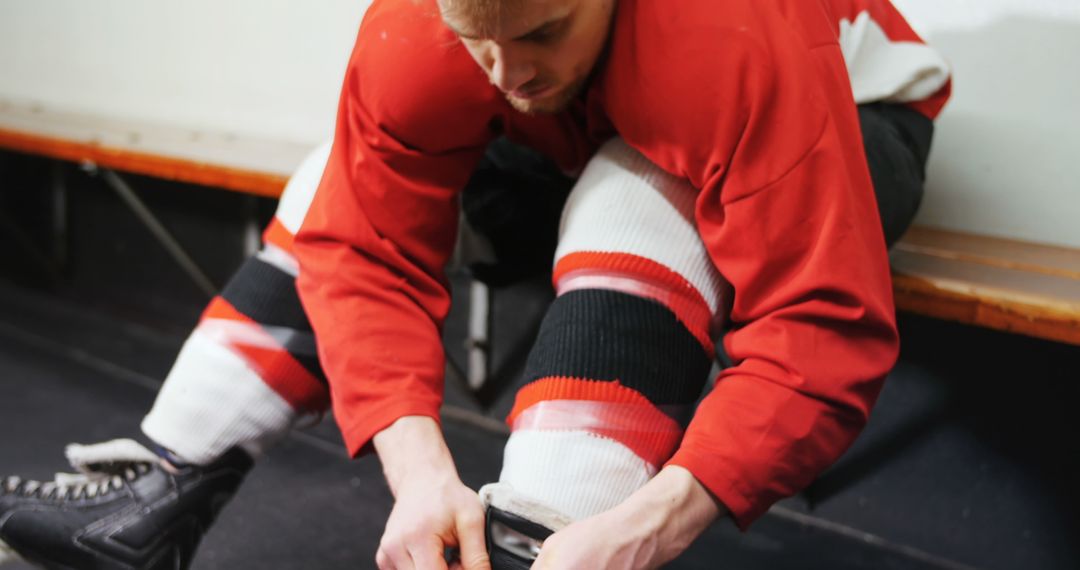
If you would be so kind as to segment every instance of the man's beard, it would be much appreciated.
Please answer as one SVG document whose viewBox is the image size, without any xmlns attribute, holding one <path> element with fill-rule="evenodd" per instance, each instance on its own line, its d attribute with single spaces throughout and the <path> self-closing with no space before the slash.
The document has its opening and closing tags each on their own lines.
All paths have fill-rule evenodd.
<svg viewBox="0 0 1080 570">
<path fill-rule="evenodd" d="M 506 99 L 515 110 L 527 114 L 556 114 L 564 110 L 579 94 L 585 82 L 585 78 L 579 78 L 565 88 L 541 100 L 515 98 L 510 93 L 505 94 Z"/>
</svg>

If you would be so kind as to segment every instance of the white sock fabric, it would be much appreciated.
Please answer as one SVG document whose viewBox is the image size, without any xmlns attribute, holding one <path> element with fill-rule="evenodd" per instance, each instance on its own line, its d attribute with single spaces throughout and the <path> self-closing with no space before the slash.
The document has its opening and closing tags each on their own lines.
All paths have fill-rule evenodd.
<svg viewBox="0 0 1080 570">
<path fill-rule="evenodd" d="M 568 198 L 562 218 L 556 261 L 559 294 L 582 289 L 605 289 L 655 300 L 666 305 L 665 298 L 682 295 L 684 290 L 668 296 L 661 289 L 672 285 L 649 274 L 635 273 L 635 258 L 678 276 L 700 296 L 703 334 L 696 335 L 711 356 L 710 330 L 715 335 L 731 297 L 731 288 L 715 268 L 695 227 L 695 204 L 698 192 L 685 181 L 661 170 L 619 138 L 606 143 L 588 165 Z M 583 429 L 579 421 L 571 419 L 564 425 L 549 420 L 541 427 L 516 426 L 505 447 L 504 465 L 499 481 L 518 495 L 578 521 L 618 505 L 654 476 L 658 467 L 615 439 L 603 436 L 606 428 L 628 429 L 624 426 L 598 426 Z M 598 261 L 598 269 L 576 265 L 563 275 L 558 262 L 578 254 Z M 573 377 L 573 370 L 566 371 L 572 381 L 591 379 Z M 677 446 L 679 426 L 672 443 Z"/>
<path fill-rule="evenodd" d="M 168 449 L 184 462 L 202 465 L 212 462 L 234 446 L 240 446 L 256 457 L 286 434 L 299 417 L 292 407 L 266 384 L 241 356 L 211 339 L 196 328 L 183 347 L 150 412 L 143 421 L 142 429 L 150 439 Z"/>
<path fill-rule="evenodd" d="M 575 520 L 586 518 L 616 506 L 648 481 L 655 474 L 655 470 L 625 446 L 615 441 L 583 431 L 541 431 L 525 430 L 512 433 L 506 445 L 504 455 L 504 465 L 498 481 L 508 485 L 522 496 L 530 498 Z"/>
</svg>

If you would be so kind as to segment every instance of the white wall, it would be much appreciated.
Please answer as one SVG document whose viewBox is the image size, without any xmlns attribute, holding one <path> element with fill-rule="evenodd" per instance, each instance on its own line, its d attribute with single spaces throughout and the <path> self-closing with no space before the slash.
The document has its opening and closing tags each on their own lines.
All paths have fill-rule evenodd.
<svg viewBox="0 0 1080 570">
<path fill-rule="evenodd" d="M 954 97 L 939 120 L 928 176 L 927 195 L 918 222 L 930 225 L 1080 248 L 1080 0 L 893 0 L 929 42 L 944 54 L 954 68 Z"/>
<path fill-rule="evenodd" d="M 20 103 L 33 102 L 52 110 L 78 111 L 222 132 L 233 132 L 315 144 L 329 136 L 343 73 L 362 13 L 371 0 L 0 0 L 0 98 Z"/>
<path fill-rule="evenodd" d="M 366 0 L 0 0 L 0 99 L 36 102 L 51 108 L 177 124 L 188 128 L 228 131 L 315 144 L 329 135 L 341 77 Z M 955 97 L 940 119 L 929 175 L 930 180 L 920 222 L 936 226 L 1080 247 L 1080 63 L 1080 0 L 894 0 L 922 33 L 948 57 L 955 69 Z"/>
</svg>

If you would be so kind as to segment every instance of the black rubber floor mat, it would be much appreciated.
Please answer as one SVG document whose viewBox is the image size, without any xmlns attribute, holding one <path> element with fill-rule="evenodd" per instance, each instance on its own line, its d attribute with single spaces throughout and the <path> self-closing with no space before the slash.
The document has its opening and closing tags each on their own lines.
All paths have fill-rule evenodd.
<svg viewBox="0 0 1080 570">
<path fill-rule="evenodd" d="M 1054 492 L 1076 474 L 1076 439 L 1062 436 L 1077 424 L 1065 380 L 1077 361 L 1074 349 L 916 319 L 906 327 L 905 350 L 883 393 L 867 431 L 844 460 L 805 495 L 785 502 L 743 535 L 725 521 L 712 527 L 671 569 L 742 568 L 1071 568 L 1077 560 L 1068 538 L 1075 535 L 1075 492 Z M 65 468 L 61 449 L 70 441 L 90 442 L 133 435 L 183 337 L 153 334 L 106 317 L 20 292 L 0 300 L 0 473 L 45 478 Z M 262 461 L 206 539 L 194 567 L 199 569 L 272 568 L 374 568 L 373 556 L 392 502 L 375 459 L 347 460 L 332 420 L 286 439 Z M 465 482 L 474 488 L 497 478 L 505 435 L 447 418 L 446 435 Z M 1035 375 L 1016 385 L 1025 369 Z"/>
</svg>

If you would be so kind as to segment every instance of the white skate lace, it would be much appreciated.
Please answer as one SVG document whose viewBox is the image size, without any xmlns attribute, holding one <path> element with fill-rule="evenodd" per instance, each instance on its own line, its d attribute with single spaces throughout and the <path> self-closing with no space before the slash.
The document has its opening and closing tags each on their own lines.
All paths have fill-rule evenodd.
<svg viewBox="0 0 1080 570">
<path fill-rule="evenodd" d="M 47 499 L 68 500 L 83 498 L 94 498 L 122 489 L 126 483 L 133 482 L 150 471 L 153 465 L 160 462 L 158 456 L 133 440 L 125 439 L 90 445 L 71 444 L 67 447 L 66 454 L 72 466 L 79 473 L 57 473 L 53 481 L 39 481 L 17 477 L 6 477 L 0 481 L 0 493 Z"/>
</svg>

